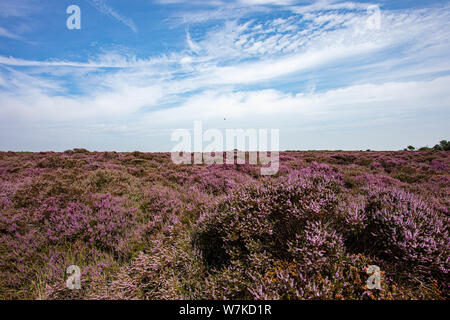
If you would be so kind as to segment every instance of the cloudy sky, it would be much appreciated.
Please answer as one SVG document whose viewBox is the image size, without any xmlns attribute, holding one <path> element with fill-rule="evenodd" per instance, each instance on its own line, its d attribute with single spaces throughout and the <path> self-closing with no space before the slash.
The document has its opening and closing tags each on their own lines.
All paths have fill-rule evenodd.
<svg viewBox="0 0 450 320">
<path fill-rule="evenodd" d="M 202 120 L 204 128 L 275 128 L 280 130 L 280 149 L 398 150 L 408 145 L 432 146 L 440 140 L 450 138 L 450 1 L 404 0 L 372 2 L 324 0 L 313 1 L 279 0 L 131 0 L 0 0 L 0 150 L 57 151 L 81 147 L 93 150 L 140 151 L 170 151 L 175 143 L 171 141 L 171 133 L 178 128 L 193 129 L 193 121 Z M 66 8 L 77 4 L 81 10 L 81 30 L 68 30 Z"/>
</svg>

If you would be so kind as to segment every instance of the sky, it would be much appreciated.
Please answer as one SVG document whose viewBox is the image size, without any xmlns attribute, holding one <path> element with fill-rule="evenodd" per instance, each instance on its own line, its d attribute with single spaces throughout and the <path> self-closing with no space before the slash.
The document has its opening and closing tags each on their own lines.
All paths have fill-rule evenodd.
<svg viewBox="0 0 450 320">
<path fill-rule="evenodd" d="M 195 121 L 201 121 L 204 129 L 279 129 L 281 150 L 400 150 L 411 144 L 417 147 L 432 146 L 444 139 L 450 140 L 450 1 L 417 0 L 373 1 L 301 0 L 134 0 L 0 0 L 0 151 L 61 151 L 81 147 L 94 151 L 170 151 L 176 142 L 171 141 L 171 133 L 178 128 L 192 129 Z M 68 29 L 66 8 L 76 4 L 80 9 L 80 29 Z"/>
</svg>

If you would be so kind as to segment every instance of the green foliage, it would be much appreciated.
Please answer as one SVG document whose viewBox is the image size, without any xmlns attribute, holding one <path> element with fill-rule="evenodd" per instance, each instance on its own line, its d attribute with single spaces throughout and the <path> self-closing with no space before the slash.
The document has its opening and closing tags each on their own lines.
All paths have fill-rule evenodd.
<svg viewBox="0 0 450 320">
<path fill-rule="evenodd" d="M 435 150 L 442 151 L 449 151 L 450 149 L 450 141 L 444 140 L 442 140 L 439 144 L 435 145 L 433 149 Z"/>
</svg>

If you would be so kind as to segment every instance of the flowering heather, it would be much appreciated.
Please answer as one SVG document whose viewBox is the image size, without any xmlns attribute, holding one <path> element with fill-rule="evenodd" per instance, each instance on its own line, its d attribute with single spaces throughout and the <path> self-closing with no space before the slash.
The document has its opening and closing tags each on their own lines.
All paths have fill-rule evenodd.
<svg viewBox="0 0 450 320">
<path fill-rule="evenodd" d="M 449 151 L 430 150 L 422 152 L 284 152 L 280 154 L 280 169 L 275 176 L 262 177 L 256 165 L 174 165 L 167 153 L 142 153 L 90 152 L 81 148 L 59 153 L 52 152 L 30 153 L 0 152 L 0 298 L 5 299 L 448 299 L 450 176 Z M 68 290 L 66 268 L 71 265 L 79 265 L 81 272 L 81 290 Z M 369 265 L 378 265 L 382 271 L 381 290 L 367 288 L 367 269 Z"/>
</svg>

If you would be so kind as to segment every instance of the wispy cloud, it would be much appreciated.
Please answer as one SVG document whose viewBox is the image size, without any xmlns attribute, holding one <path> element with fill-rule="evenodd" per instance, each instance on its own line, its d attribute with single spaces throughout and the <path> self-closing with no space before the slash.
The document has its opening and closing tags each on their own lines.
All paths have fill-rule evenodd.
<svg viewBox="0 0 450 320">
<path fill-rule="evenodd" d="M 11 32 L 8 30 L 0 26 L 0 37 L 6 37 L 12 39 L 18 40 L 22 40 L 23 38 L 21 36 Z"/>
<path fill-rule="evenodd" d="M 103 14 L 107 15 L 129 27 L 133 32 L 137 33 L 138 29 L 135 24 L 133 20 L 129 18 L 123 16 L 111 7 L 107 5 L 106 0 L 87 0 L 90 4 L 96 8 L 97 10 Z"/>
<path fill-rule="evenodd" d="M 0 17 L 22 17 L 30 15 L 31 13 L 35 13 L 40 11 L 41 7 L 36 1 L 26 0 L 2 0 L 0 3 Z"/>
<path fill-rule="evenodd" d="M 268 5 L 281 5 L 279 6 L 290 5 L 301 1 L 295 0 L 222 0 L 224 1 L 216 0 L 158 0 L 159 3 L 164 4 L 188 4 L 200 6 L 206 6 L 215 7 L 227 5 L 240 6 Z"/>
<path fill-rule="evenodd" d="M 110 53 L 99 56 L 97 60 L 91 60 L 87 62 L 80 62 L 60 60 L 52 60 L 42 61 L 28 60 L 11 57 L 0 56 L 0 64 L 11 66 L 28 67 L 64 67 L 87 68 L 110 68 L 114 69 L 129 68 L 147 67 L 169 62 L 170 60 L 166 57 L 143 59 L 139 59 L 134 56 L 129 57 L 118 55 L 114 53 Z"/>
<path fill-rule="evenodd" d="M 238 0 L 237 3 L 245 5 L 278 5 L 282 6 L 287 5 L 291 5 L 299 1 L 293 0 Z"/>
<path fill-rule="evenodd" d="M 111 52 L 91 56 L 84 61 L 60 60 L 29 60 L 0 55 L 0 100 L 2 104 L 0 119 L 19 119 L 25 123 L 90 122 L 92 132 L 119 131 L 139 130 L 142 135 L 149 130 L 191 125 L 190 120 L 204 119 L 218 126 L 225 117 L 236 124 L 245 122 L 246 126 L 286 127 L 293 123 L 304 128 L 345 125 L 349 128 L 363 123 L 368 125 L 412 117 L 435 110 L 445 114 L 450 96 L 447 89 L 450 85 L 450 28 L 450 8 L 382 11 L 382 29 L 370 29 L 367 25 L 367 13 L 359 3 L 339 2 L 333 9 L 321 10 L 327 1 L 320 1 L 307 6 L 290 6 L 291 1 L 280 1 L 285 3 L 281 14 L 251 16 L 239 19 L 229 18 L 211 27 L 186 26 L 184 47 L 160 56 L 139 57 Z M 260 5 L 275 4 L 276 1 L 256 1 Z M 250 0 L 238 2 L 244 5 L 250 4 Z"/>
<path fill-rule="evenodd" d="M 290 8 L 295 12 L 300 13 L 304 13 L 315 12 L 323 10 L 330 11 L 343 9 L 352 10 L 367 10 L 371 5 L 375 5 L 377 3 L 369 0 L 366 2 L 340 1 L 341 0 L 319 0 L 317 1 L 312 1 L 307 5 L 297 5 Z"/>
<path fill-rule="evenodd" d="M 58 60 L 36 61 L 0 56 L 0 64 L 12 66 L 39 67 L 110 68 L 119 70 L 105 73 L 104 79 L 107 84 L 112 77 L 121 80 L 129 85 L 133 83 L 144 83 L 159 76 L 160 81 L 170 81 L 170 85 L 184 93 L 188 90 L 199 90 L 206 87 L 229 85 L 237 86 L 280 79 L 321 69 L 343 61 L 340 65 L 343 74 L 355 68 L 358 64 L 348 64 L 348 59 L 359 59 L 379 54 L 380 59 L 362 64 L 365 69 L 364 80 L 369 83 L 372 78 L 378 81 L 381 73 L 374 70 L 382 62 L 384 70 L 395 68 L 398 75 L 409 72 L 430 69 L 445 71 L 449 63 L 442 63 L 450 53 L 450 33 L 442 31 L 450 18 L 450 10 L 429 10 L 397 13 L 388 11 L 383 14 L 383 28 L 376 30 L 367 29 L 365 12 L 338 12 L 302 15 L 293 14 L 282 18 L 274 18 L 260 22 L 252 19 L 238 23 L 234 21 L 226 22 L 220 30 L 216 28 L 194 39 L 186 29 L 186 45 L 188 50 L 160 57 L 140 58 L 111 53 L 105 54 L 86 62 L 64 61 Z M 389 57 L 390 52 L 395 47 L 397 51 L 396 57 Z M 426 64 L 433 56 L 434 66 Z M 395 74 L 391 73 L 382 76 L 389 77 Z M 102 79 L 96 74 L 97 81 Z M 176 94 L 173 89 L 170 94 Z"/>
</svg>

